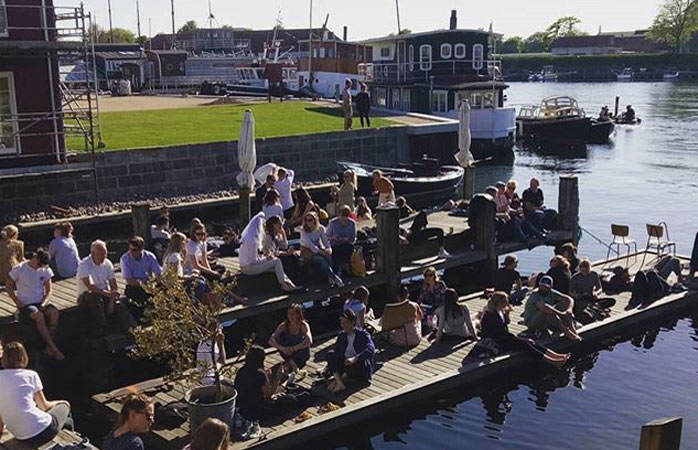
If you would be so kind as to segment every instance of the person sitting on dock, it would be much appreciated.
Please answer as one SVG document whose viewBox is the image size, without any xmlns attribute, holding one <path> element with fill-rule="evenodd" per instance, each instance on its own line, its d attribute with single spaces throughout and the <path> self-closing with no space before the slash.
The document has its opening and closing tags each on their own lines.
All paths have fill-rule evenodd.
<svg viewBox="0 0 698 450">
<path fill-rule="evenodd" d="M 52 290 L 51 280 L 53 273 L 49 267 L 49 256 L 48 252 L 40 248 L 33 254 L 31 259 L 14 266 L 10 272 L 6 287 L 7 293 L 14 302 L 20 312 L 20 316 L 33 322 L 40 336 L 46 344 L 45 353 L 49 356 L 62 361 L 64 356 L 55 343 L 54 338 L 59 319 L 59 312 L 50 302 Z"/>
<path fill-rule="evenodd" d="M 262 256 L 268 259 L 277 258 L 281 260 L 284 271 L 294 283 L 300 279 L 302 261 L 300 257 L 300 252 L 289 246 L 286 231 L 282 225 L 282 219 L 277 216 L 268 217 L 264 226 L 264 235 L 262 243 Z"/>
<path fill-rule="evenodd" d="M 375 346 L 370 334 L 365 330 L 356 328 L 356 316 L 352 310 L 342 311 L 340 318 L 341 329 L 333 349 L 327 353 L 328 371 L 334 379 L 328 384 L 328 390 L 334 393 L 343 392 L 346 388 L 343 376 L 360 383 L 368 383 L 372 377 L 375 364 Z"/>
<path fill-rule="evenodd" d="M 524 322 L 530 331 L 536 334 L 550 329 L 560 331 L 569 339 L 576 342 L 581 340 L 575 329 L 575 322 L 573 313 L 574 301 L 572 298 L 553 289 L 553 279 L 546 275 L 539 280 L 538 288 L 533 291 L 526 301 L 523 316 Z"/>
<path fill-rule="evenodd" d="M 341 205 L 339 209 L 339 216 L 331 220 L 327 228 L 327 236 L 332 249 L 332 258 L 334 270 L 340 275 L 350 275 L 349 266 L 357 235 L 356 222 L 350 218 L 351 210 L 349 206 L 345 205 Z"/>
<path fill-rule="evenodd" d="M 229 425 L 218 419 L 214 418 L 207 418 L 192 435 L 191 442 L 186 445 L 182 450 L 225 450 L 229 449 L 230 443 L 230 429 Z"/>
<path fill-rule="evenodd" d="M 443 305 L 445 292 L 448 289 L 445 283 L 438 277 L 438 273 L 434 267 L 429 267 L 423 271 L 423 275 L 424 281 L 419 296 L 419 304 L 427 315 L 433 314 L 437 308 Z"/>
<path fill-rule="evenodd" d="M 540 183 L 538 179 L 534 177 L 530 181 L 529 187 L 523 192 L 522 197 L 524 212 L 526 217 L 536 228 L 541 229 L 550 230 L 554 228 L 555 222 L 558 214 L 555 210 L 547 208 L 544 203 L 544 195 L 542 189 L 540 189 Z"/>
<path fill-rule="evenodd" d="M 142 394 L 130 394 L 124 401 L 119 415 L 117 421 L 116 427 L 109 432 L 104 439 L 102 450 L 146 450 L 142 439 L 137 435 L 147 433 L 150 429 L 154 422 L 155 417 L 154 410 L 154 405 L 151 399 Z"/>
<path fill-rule="evenodd" d="M 318 215 L 314 211 L 305 215 L 300 237 L 301 255 L 305 261 L 314 265 L 326 276 L 330 286 L 343 288 L 344 284 L 343 280 L 332 270 L 332 248 L 330 243 L 324 226 L 319 223 Z"/>
<path fill-rule="evenodd" d="M 384 325 L 387 318 L 388 310 L 397 311 L 392 320 L 398 319 L 398 327 L 390 330 L 390 343 L 398 347 L 407 348 L 413 347 L 419 344 L 422 338 L 421 325 L 424 314 L 420 306 L 415 302 L 410 301 L 409 296 L 409 289 L 405 286 L 401 286 L 398 293 L 398 303 L 386 305 L 381 321 Z"/>
<path fill-rule="evenodd" d="M 4 435 L 5 426 L 16 440 L 23 444 L 22 448 L 38 448 L 54 439 L 64 427 L 72 428 L 73 424 L 70 415 L 70 405 L 66 400 L 48 401 L 44 395 L 42 382 L 37 372 L 27 369 L 29 358 L 25 348 L 20 342 L 10 342 L 0 351 L 2 370 L 0 370 L 0 435 Z"/>
<path fill-rule="evenodd" d="M 523 230 L 521 226 L 522 222 L 512 217 L 508 210 L 507 206 L 505 210 L 500 210 L 500 206 L 497 206 L 497 211 L 495 216 L 496 224 L 496 234 L 498 242 L 512 241 L 524 243 L 531 250 L 537 243 L 533 236 L 528 236 Z M 489 186 L 485 189 L 485 193 L 491 196 L 497 205 L 497 199 L 502 197 L 498 193 L 498 188 L 494 186 Z"/>
<path fill-rule="evenodd" d="M 128 251 L 121 256 L 120 263 L 122 275 L 126 282 L 125 295 L 132 303 L 135 308 L 139 310 L 139 315 L 141 315 L 143 309 L 150 298 L 150 294 L 147 293 L 143 286 L 150 279 L 158 276 L 162 274 L 162 269 L 158 263 L 157 259 L 153 253 L 144 249 L 145 243 L 144 239 L 139 236 L 134 236 L 128 240 Z"/>
<path fill-rule="evenodd" d="M 51 262 L 50 264 L 54 274 L 63 279 L 75 277 L 80 260 L 77 246 L 72 236 L 73 228 L 71 222 L 59 222 L 54 225 L 54 238 L 50 243 L 48 249 Z"/>
<path fill-rule="evenodd" d="M 573 242 L 566 242 L 559 247 L 559 254 L 565 258 L 568 261 L 571 274 L 575 274 L 578 270 L 580 261 L 577 255 L 577 248 Z"/>
<path fill-rule="evenodd" d="M 254 276 L 266 273 L 275 273 L 278 284 L 283 291 L 291 293 L 303 289 L 296 286 L 286 274 L 284 270 L 282 260 L 274 256 L 264 258 L 261 254 L 264 236 L 265 216 L 262 211 L 253 217 L 243 231 L 241 235 L 241 241 L 239 251 L 239 255 L 240 269 L 243 274 L 250 276 Z"/>
<path fill-rule="evenodd" d="M 361 222 L 370 221 L 373 219 L 372 212 L 366 201 L 365 197 L 360 196 L 356 200 L 356 212 L 357 222 Z"/>
<path fill-rule="evenodd" d="M 237 256 L 237 251 L 240 245 L 239 238 L 235 232 L 232 228 L 225 228 L 221 236 L 223 243 L 219 245 L 217 249 L 213 251 L 212 255 L 216 257 L 233 257 Z"/>
<path fill-rule="evenodd" d="M 302 305 L 295 303 L 288 308 L 285 320 L 278 325 L 275 331 L 269 340 L 268 344 L 272 347 L 277 349 L 284 362 L 285 373 L 296 373 L 305 366 L 310 357 L 310 348 L 313 342 L 312 335 L 309 323 L 305 319 Z"/>
<path fill-rule="evenodd" d="M 512 222 L 507 224 L 514 227 L 516 234 L 524 234 L 526 243 L 533 244 L 544 240 L 545 237 L 542 232 L 531 223 L 526 217 L 518 199 L 518 196 L 514 197 L 515 193 L 511 195 L 506 183 L 500 181 L 495 184 L 497 191 L 495 201 L 498 217 L 506 222 Z M 514 188 L 516 186 L 514 181 Z"/>
<path fill-rule="evenodd" d="M 394 204 L 396 199 L 395 197 L 394 186 L 391 180 L 383 174 L 380 170 L 377 169 L 372 172 L 374 195 L 378 195 L 378 206 L 389 204 Z"/>
<path fill-rule="evenodd" d="M 533 339 L 523 339 L 509 332 L 508 327 L 510 320 L 509 316 L 512 309 L 505 292 L 495 291 L 488 301 L 483 315 L 481 321 L 481 332 L 480 337 L 483 339 L 492 339 L 500 353 L 520 350 L 534 353 L 540 357 L 544 362 L 557 366 L 562 365 L 568 361 L 570 353 L 560 354 L 538 344 Z"/>
<path fill-rule="evenodd" d="M 399 213 L 400 219 L 406 218 L 415 213 L 415 209 L 411 208 L 404 196 L 401 196 L 396 198 L 396 206 L 400 209 Z"/>
<path fill-rule="evenodd" d="M 212 269 L 208 260 L 208 252 L 206 240 L 207 238 L 206 227 L 199 221 L 192 221 L 189 237 L 190 239 L 186 247 L 186 256 L 184 266 L 185 275 L 190 275 L 196 272 L 210 281 L 216 281 L 221 279 L 221 274 Z"/>
<path fill-rule="evenodd" d="M 107 258 L 108 252 L 106 242 L 97 240 L 91 243 L 91 253 L 81 261 L 78 267 L 76 289 L 78 306 L 86 310 L 89 318 L 86 322 L 95 336 L 102 337 L 106 330 L 108 322 L 113 319 L 122 332 L 128 332 L 136 323 L 127 308 L 120 300 L 113 264 Z"/>
<path fill-rule="evenodd" d="M 292 194 L 292 190 L 295 174 L 293 170 L 282 167 L 277 168 L 277 179 L 273 187 L 279 192 L 281 204 L 283 210 L 283 214 L 282 218 L 289 219 L 293 212 L 294 203 Z"/>
<path fill-rule="evenodd" d="M 284 213 L 283 208 L 281 204 L 279 192 L 273 188 L 268 190 L 267 190 L 265 195 L 263 199 L 262 211 L 267 218 L 274 216 L 277 216 L 283 219 L 284 217 Z"/>
<path fill-rule="evenodd" d="M 151 236 L 150 235 L 151 240 L 160 240 L 169 241 L 171 234 L 169 230 L 169 218 L 164 215 L 159 215 L 155 220 L 151 228 L 150 232 Z"/>
<path fill-rule="evenodd" d="M 571 277 L 570 264 L 564 256 L 560 255 L 555 255 L 550 261 L 550 267 L 546 274 L 547 275 L 552 278 L 556 290 L 561 293 L 567 295 L 569 294 Z"/>
<path fill-rule="evenodd" d="M 318 212 L 318 206 L 314 203 L 307 189 L 301 186 L 294 191 L 295 205 L 293 213 L 289 222 L 290 226 L 294 228 L 300 225 L 303 225 L 303 221 L 306 215 L 311 212 Z"/>
<path fill-rule="evenodd" d="M 277 178 L 274 171 L 266 176 L 266 181 L 260 187 L 256 189 L 255 193 L 255 197 L 259 208 L 261 210 L 263 206 L 264 202 L 264 198 L 268 190 L 274 189 Z"/>
<path fill-rule="evenodd" d="M 170 270 L 174 270 L 180 279 L 185 280 L 190 278 L 191 276 L 185 276 L 183 266 L 186 255 L 186 248 L 187 238 L 182 232 L 176 232 L 171 235 L 171 238 L 163 258 L 164 263 L 163 268 L 164 271 Z"/>
<path fill-rule="evenodd" d="M 516 270 L 518 265 L 518 259 L 515 255 L 511 254 L 506 256 L 505 256 L 502 267 L 495 272 L 493 283 L 494 291 L 499 291 L 504 292 L 511 296 L 512 300 L 512 304 L 518 305 L 522 302 L 527 290 L 523 285 L 522 279 L 520 273 Z"/>
<path fill-rule="evenodd" d="M 464 338 L 468 339 L 477 340 L 477 335 L 474 328 L 469 308 L 464 303 L 459 303 L 457 294 L 455 290 L 450 288 L 445 291 L 444 298 L 444 304 L 436 309 L 435 313 L 438 321 L 437 330 L 433 343 L 438 343 L 444 336 L 462 339 Z"/>
<path fill-rule="evenodd" d="M 24 261 L 24 242 L 18 239 L 19 235 L 19 231 L 17 227 L 13 225 L 5 225 L 0 232 L 0 283 L 5 284 L 9 278 L 9 271 L 15 266 Z"/>
<path fill-rule="evenodd" d="M 584 257 L 579 264 L 579 271 L 572 276 L 569 287 L 570 293 L 577 303 L 593 303 L 603 291 L 600 277 L 598 273 L 592 270 L 590 260 Z"/>
<path fill-rule="evenodd" d="M 371 309 L 368 305 L 368 301 L 370 296 L 370 291 L 364 286 L 359 286 L 354 291 L 351 297 L 347 300 L 345 302 L 343 306 L 343 311 L 349 310 L 353 311 L 356 316 L 356 328 L 365 328 L 367 320 L 373 319 L 373 313 Z"/>
</svg>

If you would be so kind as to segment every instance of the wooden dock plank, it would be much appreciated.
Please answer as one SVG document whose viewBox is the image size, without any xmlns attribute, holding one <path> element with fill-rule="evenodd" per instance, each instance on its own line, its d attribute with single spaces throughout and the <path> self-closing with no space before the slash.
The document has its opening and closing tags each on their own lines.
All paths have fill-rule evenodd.
<svg viewBox="0 0 698 450">
<path fill-rule="evenodd" d="M 0 450 L 49 450 L 57 444 L 66 446 L 79 443 L 83 440 L 82 436 L 75 432 L 68 430 L 61 430 L 53 440 L 39 447 L 27 445 L 27 444 L 17 441 L 8 430 L 5 430 L 0 436 Z M 97 450 L 97 447 L 88 442 L 87 444 L 87 448 L 93 450 Z"/>
</svg>

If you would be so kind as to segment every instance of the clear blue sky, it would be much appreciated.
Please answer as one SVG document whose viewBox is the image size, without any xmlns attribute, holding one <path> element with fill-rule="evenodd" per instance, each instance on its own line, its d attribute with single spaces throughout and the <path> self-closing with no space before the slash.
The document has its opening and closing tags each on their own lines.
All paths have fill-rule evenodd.
<svg viewBox="0 0 698 450">
<path fill-rule="evenodd" d="M 582 19 L 581 29 L 592 34 L 601 26 L 603 31 L 624 31 L 649 27 L 659 7 L 660 0 L 514 0 L 478 1 L 448 0 L 400 0 L 401 27 L 417 31 L 425 31 L 447 27 L 451 9 L 458 9 L 459 28 L 487 28 L 491 20 L 494 24 L 494 30 L 507 36 L 516 35 L 526 36 L 545 27 L 560 16 L 573 15 Z M 323 23 L 326 13 L 330 14 L 328 27 L 341 35 L 342 25 L 349 26 L 349 39 L 360 39 L 384 35 L 396 31 L 395 0 L 313 0 L 313 25 Z M 280 10 L 285 28 L 303 28 L 309 26 L 309 0 L 211 0 L 214 14 L 220 24 L 259 29 L 272 27 Z M 170 31 L 170 0 L 140 0 L 142 34 L 148 34 L 148 21 L 151 20 L 153 34 Z M 181 26 L 186 20 L 195 20 L 201 27 L 207 24 L 208 9 L 207 0 L 175 0 L 176 26 Z M 136 30 L 136 0 L 112 0 L 113 26 Z M 94 11 L 100 24 L 108 28 L 107 0 L 83 0 L 87 9 Z M 80 0 L 53 0 L 58 5 L 79 4 Z"/>
</svg>

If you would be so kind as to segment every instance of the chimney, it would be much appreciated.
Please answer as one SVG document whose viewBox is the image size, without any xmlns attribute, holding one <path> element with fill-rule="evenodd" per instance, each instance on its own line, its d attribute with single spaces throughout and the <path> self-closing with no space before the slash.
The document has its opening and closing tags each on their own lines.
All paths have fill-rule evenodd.
<svg viewBox="0 0 698 450">
<path fill-rule="evenodd" d="M 348 27 L 345 25 L 343 28 L 343 40 L 346 41 L 347 41 L 348 33 Z"/>
<path fill-rule="evenodd" d="M 450 24 L 449 27 L 450 30 L 456 30 L 457 28 L 457 12 L 454 8 L 454 10 L 451 10 Z"/>
</svg>

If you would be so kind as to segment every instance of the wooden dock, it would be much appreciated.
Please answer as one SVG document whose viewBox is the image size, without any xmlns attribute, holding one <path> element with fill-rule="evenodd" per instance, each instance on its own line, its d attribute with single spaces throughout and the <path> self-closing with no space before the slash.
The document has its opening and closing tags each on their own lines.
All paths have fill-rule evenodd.
<svg viewBox="0 0 698 450">
<path fill-rule="evenodd" d="M 533 357 L 525 353 L 504 354 L 488 359 L 474 359 L 468 356 L 475 344 L 468 342 L 455 343 L 444 341 L 432 346 L 424 338 L 418 346 L 408 350 L 401 350 L 388 345 L 381 350 L 377 357 L 379 366 L 370 386 L 351 389 L 340 396 L 329 393 L 317 375 L 325 366 L 324 355 L 334 342 L 333 338 L 325 338 L 314 344 L 311 359 L 307 365 L 308 376 L 299 383 L 313 390 L 314 404 L 305 410 L 313 417 L 298 424 L 294 419 L 302 411 L 298 410 L 273 422 L 263 424 L 263 439 L 232 443 L 232 449 L 276 449 L 287 448 L 327 434 L 333 431 L 379 415 L 399 406 L 435 395 L 440 392 L 465 383 L 471 384 L 531 362 Z M 698 291 L 689 291 L 670 295 L 642 308 L 625 311 L 631 293 L 616 295 L 616 303 L 609 318 L 582 327 L 579 331 L 586 342 L 593 342 L 610 335 L 614 335 L 631 326 L 648 321 L 696 304 L 698 300 Z M 162 379 L 156 379 L 107 393 L 96 395 L 92 398 L 95 411 L 107 420 L 114 420 L 120 408 L 119 396 L 135 390 L 151 395 L 160 403 L 165 404 L 181 400 L 187 387 L 180 383 L 167 383 Z M 145 437 L 148 445 L 157 450 L 179 450 L 188 440 L 189 429 L 186 423 L 181 427 L 171 430 L 153 430 Z M 595 270 L 600 271 L 618 265 L 628 266 L 633 273 L 638 270 L 643 253 L 636 257 L 620 258 L 595 263 Z M 479 293 L 463 298 L 472 313 L 482 310 L 487 302 Z M 577 345 L 556 336 L 547 343 L 556 350 L 568 351 Z M 517 333 L 525 329 L 519 322 L 523 306 L 514 307 L 510 331 Z M 342 407 L 337 410 L 320 415 L 318 408 L 330 401 Z M 267 366 L 282 360 L 277 353 L 271 351 L 267 358 Z M 648 264 L 654 259 L 651 254 L 647 259 Z"/>
<path fill-rule="evenodd" d="M 74 445 L 82 442 L 83 440 L 82 436 L 75 432 L 67 430 L 61 430 L 57 436 L 51 441 L 39 447 L 31 446 L 16 440 L 6 429 L 5 432 L 0 435 L 0 450 L 50 450 L 57 444 L 64 446 Z M 96 447 L 87 441 L 86 440 L 84 450 L 98 450 Z"/>
</svg>

